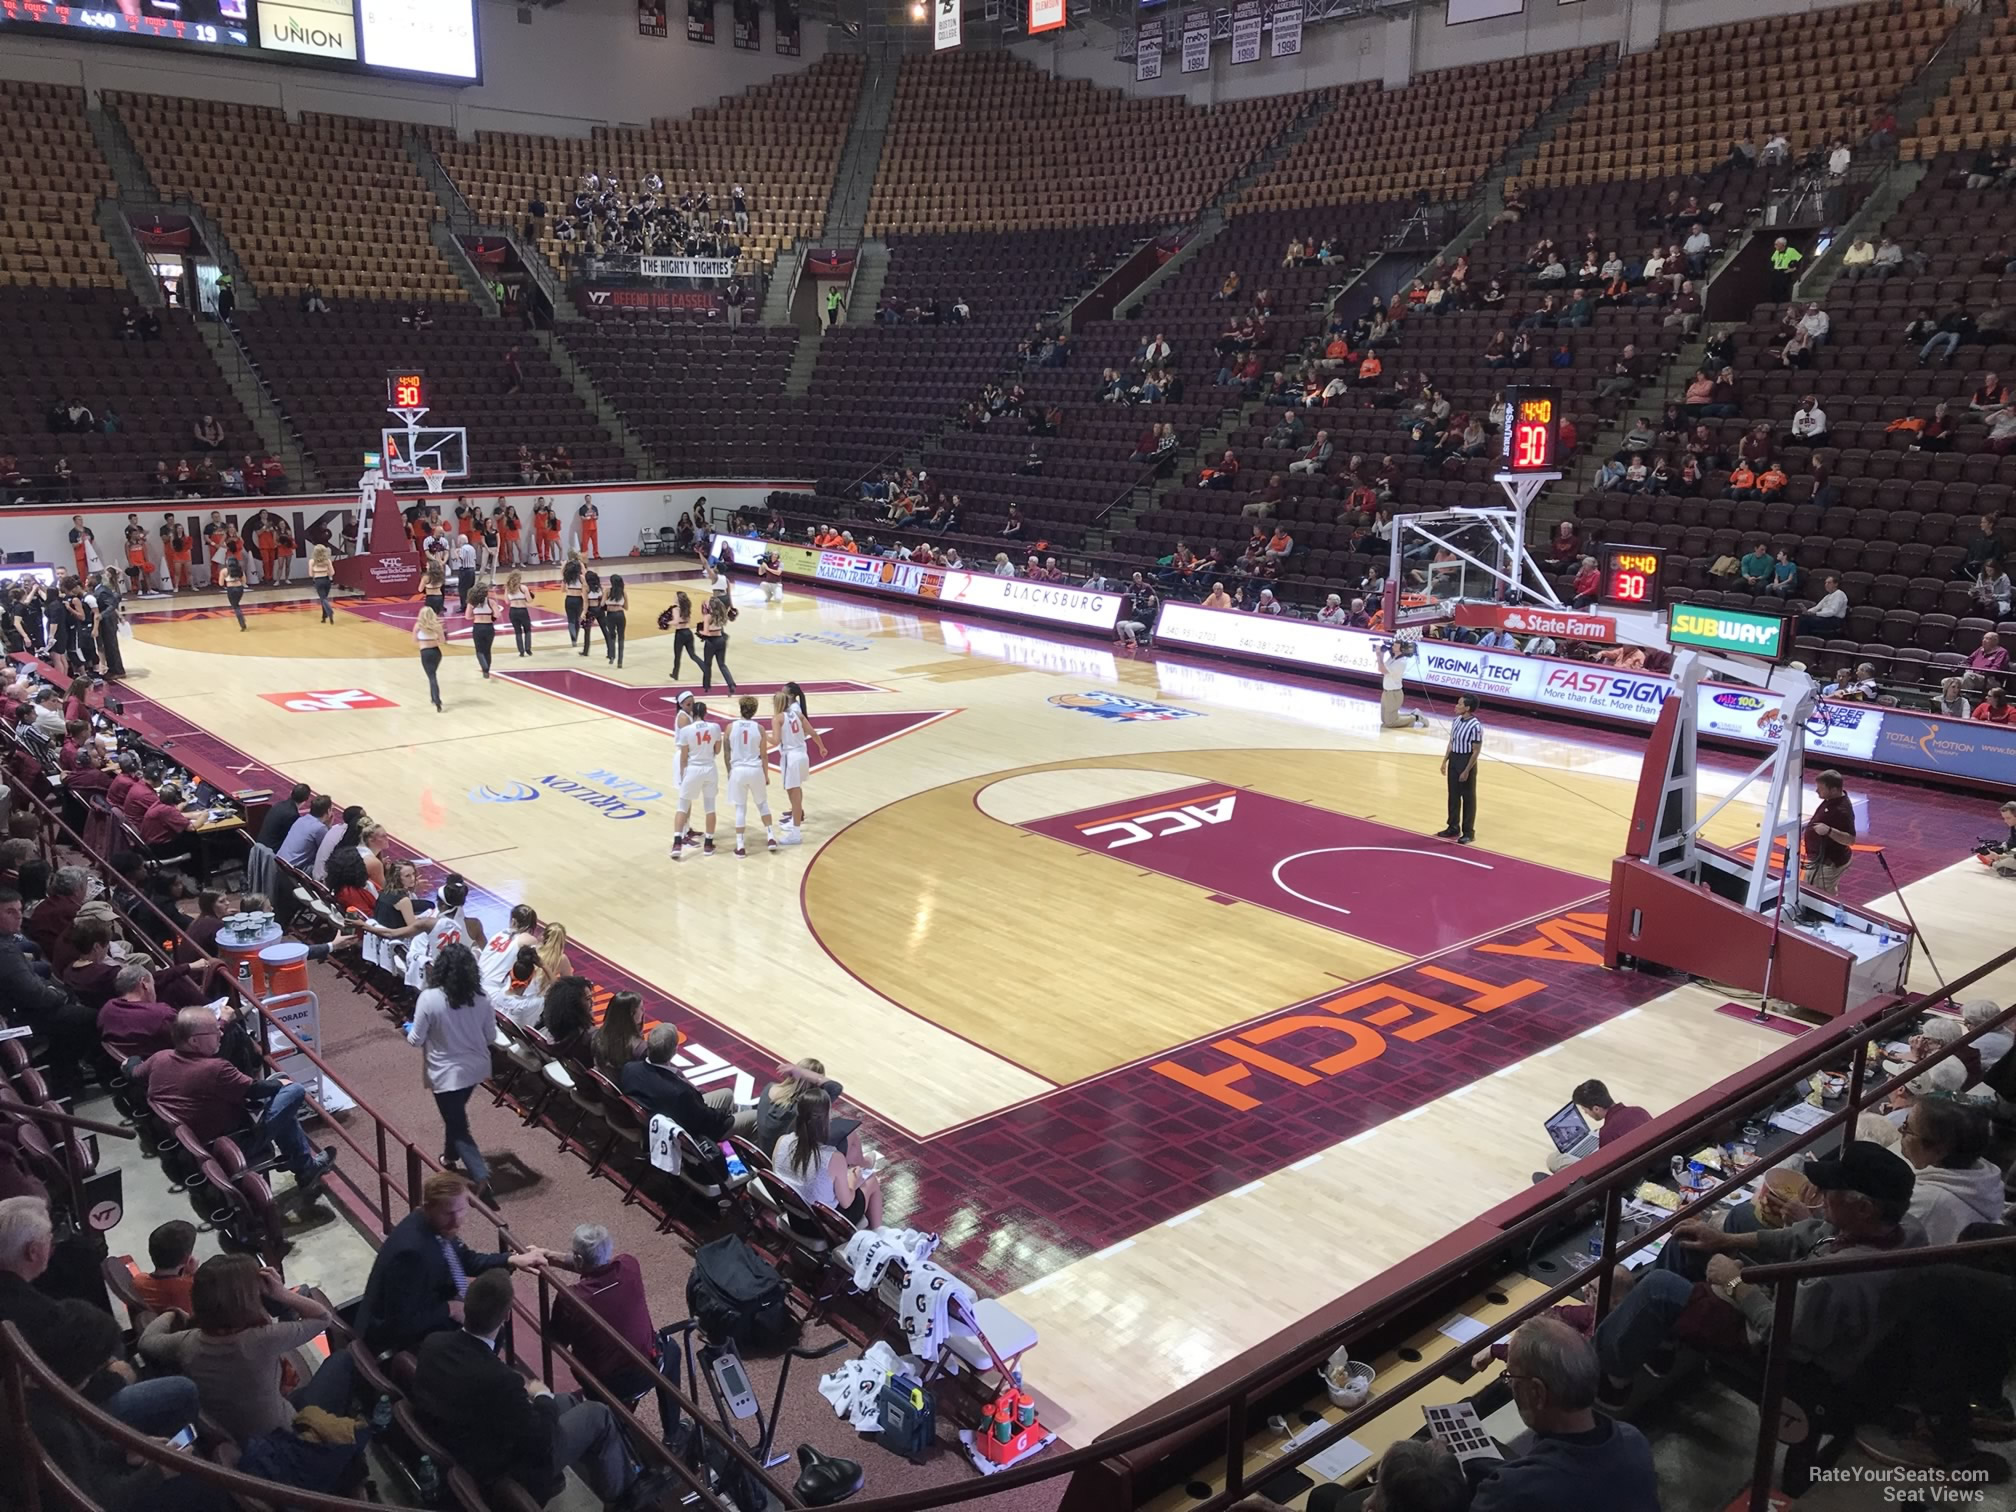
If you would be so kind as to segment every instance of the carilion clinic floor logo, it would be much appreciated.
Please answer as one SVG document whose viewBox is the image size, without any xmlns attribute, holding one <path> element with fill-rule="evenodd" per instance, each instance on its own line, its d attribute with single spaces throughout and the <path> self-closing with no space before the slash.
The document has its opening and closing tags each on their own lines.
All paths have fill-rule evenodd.
<svg viewBox="0 0 2016 1512">
<path fill-rule="evenodd" d="M 549 793 L 579 801 L 609 819 L 630 820 L 646 817 L 646 811 L 641 805 L 664 798 L 663 791 L 603 769 L 587 769 L 571 775 L 548 774 L 529 783 L 521 781 L 480 785 L 471 789 L 468 796 L 473 803 L 506 804 L 532 802 Z"/>
</svg>

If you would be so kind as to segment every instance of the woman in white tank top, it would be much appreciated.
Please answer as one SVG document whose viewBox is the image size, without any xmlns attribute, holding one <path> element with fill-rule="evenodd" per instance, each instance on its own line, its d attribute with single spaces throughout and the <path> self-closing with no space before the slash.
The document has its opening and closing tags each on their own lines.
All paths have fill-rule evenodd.
<svg viewBox="0 0 2016 1512">
<path fill-rule="evenodd" d="M 828 1205 L 858 1227 L 881 1228 L 884 1198 L 875 1172 L 851 1166 L 845 1152 L 834 1145 L 830 1131 L 830 1100 L 823 1089 L 808 1088 L 799 1096 L 793 1128 L 778 1138 L 772 1158 L 773 1173 L 809 1203 Z"/>
</svg>

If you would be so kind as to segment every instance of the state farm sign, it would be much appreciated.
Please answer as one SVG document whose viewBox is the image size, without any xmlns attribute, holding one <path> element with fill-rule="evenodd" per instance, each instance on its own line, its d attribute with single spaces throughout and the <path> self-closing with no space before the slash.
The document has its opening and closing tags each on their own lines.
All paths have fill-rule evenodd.
<svg viewBox="0 0 2016 1512">
<path fill-rule="evenodd" d="M 1456 605 L 1453 621 L 1460 626 L 1483 629 L 1503 629 L 1521 636 L 1546 635 L 1557 639 L 1607 643 L 1616 641 L 1616 623 L 1615 618 L 1527 605 L 1509 606 L 1467 602 Z"/>
</svg>

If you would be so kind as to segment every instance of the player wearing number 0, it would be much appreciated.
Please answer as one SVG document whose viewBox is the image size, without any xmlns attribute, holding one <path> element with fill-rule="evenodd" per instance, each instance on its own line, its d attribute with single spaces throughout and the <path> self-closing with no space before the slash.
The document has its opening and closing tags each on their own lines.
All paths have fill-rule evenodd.
<svg viewBox="0 0 2016 1512">
<path fill-rule="evenodd" d="M 808 741 L 816 743 L 822 760 L 827 756 L 824 739 L 811 724 L 803 706 L 803 696 L 792 683 L 772 696 L 774 711 L 772 725 L 773 748 L 780 752 L 781 781 L 791 809 L 782 827 L 784 844 L 802 844 L 803 805 L 802 800 L 803 784 L 809 768 Z"/>
<path fill-rule="evenodd" d="M 679 754 L 677 810 L 675 816 L 675 834 L 669 853 L 674 862 L 680 858 L 688 837 L 687 823 L 697 800 L 704 811 L 705 825 L 704 855 L 713 855 L 718 789 L 717 755 L 720 749 L 720 732 L 707 720 L 705 704 L 696 699 L 682 708 L 681 715 L 685 722 L 676 724 L 675 739 Z"/>
<path fill-rule="evenodd" d="M 767 798 L 768 769 L 766 759 L 768 744 L 763 726 L 755 719 L 759 705 L 755 696 L 745 695 L 739 699 L 739 718 L 731 723 L 727 732 L 728 793 L 735 810 L 735 855 L 745 856 L 744 833 L 748 801 L 753 795 L 765 830 L 768 849 L 777 850 L 779 842 Z"/>
</svg>

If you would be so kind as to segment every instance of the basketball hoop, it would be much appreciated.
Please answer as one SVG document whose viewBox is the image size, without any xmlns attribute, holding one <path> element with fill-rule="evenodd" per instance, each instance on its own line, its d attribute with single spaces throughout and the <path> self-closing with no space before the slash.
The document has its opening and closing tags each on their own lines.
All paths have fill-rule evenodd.
<svg viewBox="0 0 2016 1512">
<path fill-rule="evenodd" d="M 433 467 L 424 467 L 419 470 L 419 474 L 424 481 L 428 491 L 432 494 L 437 494 L 441 492 L 443 486 L 445 475 L 442 469 Z"/>
</svg>

